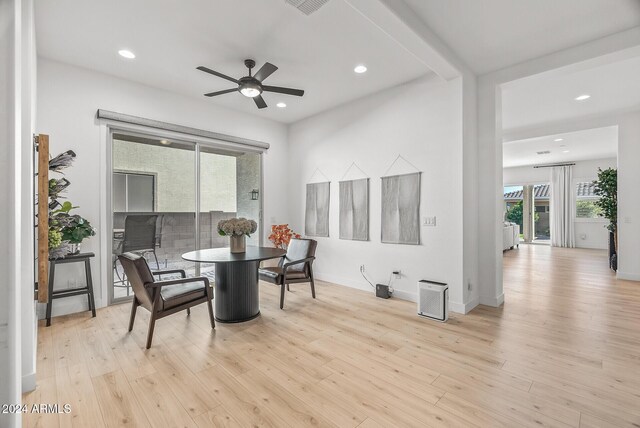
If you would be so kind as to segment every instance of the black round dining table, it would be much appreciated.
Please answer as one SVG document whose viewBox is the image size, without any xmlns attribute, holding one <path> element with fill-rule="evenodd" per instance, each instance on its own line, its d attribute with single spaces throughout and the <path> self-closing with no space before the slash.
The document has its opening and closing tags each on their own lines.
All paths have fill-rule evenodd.
<svg viewBox="0 0 640 428">
<path fill-rule="evenodd" d="M 247 321 L 255 318 L 260 315 L 258 277 L 258 269 L 261 261 L 270 259 L 279 258 L 286 254 L 286 250 L 270 247 L 263 247 L 247 246 L 245 253 L 231 253 L 229 248 L 221 248 L 205 249 L 189 252 L 182 255 L 183 260 L 204 263 L 215 263 L 215 286 L 214 299 L 216 320 L 223 323 L 234 323 Z"/>
</svg>

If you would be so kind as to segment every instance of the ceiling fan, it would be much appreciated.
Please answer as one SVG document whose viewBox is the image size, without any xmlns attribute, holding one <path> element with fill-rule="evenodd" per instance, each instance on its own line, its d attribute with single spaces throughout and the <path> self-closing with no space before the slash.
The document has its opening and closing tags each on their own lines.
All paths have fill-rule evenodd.
<svg viewBox="0 0 640 428">
<path fill-rule="evenodd" d="M 205 96 L 210 97 L 216 96 L 236 91 L 249 98 L 252 98 L 259 109 L 268 107 L 261 95 L 264 92 L 272 92 L 298 96 L 303 96 L 304 90 L 264 85 L 261 83 L 279 68 L 267 61 L 253 76 L 251 71 L 255 66 L 255 61 L 247 58 L 244 62 L 245 66 L 249 69 L 248 76 L 241 77 L 240 79 L 236 79 L 202 66 L 197 67 L 198 70 L 211 74 L 230 81 L 238 85 L 238 87 L 204 94 Z"/>
</svg>

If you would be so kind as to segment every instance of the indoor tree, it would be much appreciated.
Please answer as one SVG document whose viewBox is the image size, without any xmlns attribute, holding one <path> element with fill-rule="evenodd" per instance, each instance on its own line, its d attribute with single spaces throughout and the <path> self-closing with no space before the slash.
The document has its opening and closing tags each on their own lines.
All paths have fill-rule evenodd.
<svg viewBox="0 0 640 428">
<path fill-rule="evenodd" d="M 607 229 L 614 234 L 614 241 L 617 254 L 618 243 L 617 234 L 617 170 L 613 168 L 608 168 L 604 170 L 600 168 L 598 170 L 598 178 L 593 182 L 595 186 L 594 193 L 600 197 L 595 203 L 602 211 L 602 216 L 609 220 L 609 224 L 607 225 Z"/>
</svg>

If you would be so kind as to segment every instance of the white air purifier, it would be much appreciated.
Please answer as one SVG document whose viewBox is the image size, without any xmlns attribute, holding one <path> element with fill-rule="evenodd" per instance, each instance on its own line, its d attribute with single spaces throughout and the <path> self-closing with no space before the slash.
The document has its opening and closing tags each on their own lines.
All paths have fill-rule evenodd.
<svg viewBox="0 0 640 428">
<path fill-rule="evenodd" d="M 418 283 L 418 288 L 417 309 L 418 315 L 441 322 L 446 322 L 448 318 L 448 284 L 433 281 L 421 280 Z"/>
</svg>

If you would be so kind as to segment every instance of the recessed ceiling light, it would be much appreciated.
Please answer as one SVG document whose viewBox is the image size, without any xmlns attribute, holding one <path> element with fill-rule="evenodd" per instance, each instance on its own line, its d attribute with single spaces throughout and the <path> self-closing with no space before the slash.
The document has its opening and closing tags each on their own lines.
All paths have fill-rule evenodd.
<svg viewBox="0 0 640 428">
<path fill-rule="evenodd" d="M 563 141 L 563 138 L 558 138 L 554 139 L 554 142 L 558 142 Z"/>
<path fill-rule="evenodd" d="M 118 51 L 118 54 L 123 57 L 129 59 L 133 59 L 136 57 L 134 53 L 128 50 L 124 49 Z"/>
<path fill-rule="evenodd" d="M 283 102 L 279 102 L 275 105 L 280 108 L 284 108 L 288 105 L 287 104 Z"/>
<path fill-rule="evenodd" d="M 170 141 L 166 140 L 160 140 L 160 144 L 165 145 L 170 145 L 171 143 Z"/>
<path fill-rule="evenodd" d="M 567 150 L 563 150 L 562 153 L 568 153 L 571 151 Z"/>
<path fill-rule="evenodd" d="M 583 101 L 589 99 L 591 96 L 587 94 L 582 94 L 584 95 L 580 95 L 574 99 L 577 101 Z"/>
<path fill-rule="evenodd" d="M 364 73 L 367 71 L 367 67 L 366 66 L 361 64 L 362 65 L 358 65 L 354 68 L 354 72 L 360 74 Z"/>
</svg>

